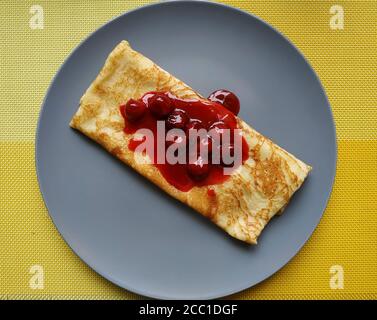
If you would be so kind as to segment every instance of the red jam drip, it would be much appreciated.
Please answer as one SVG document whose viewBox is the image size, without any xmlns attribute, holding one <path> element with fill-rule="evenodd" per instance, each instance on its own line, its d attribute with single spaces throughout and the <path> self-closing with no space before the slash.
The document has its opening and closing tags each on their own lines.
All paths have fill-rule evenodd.
<svg viewBox="0 0 377 320">
<path fill-rule="evenodd" d="M 216 195 L 216 193 L 214 189 L 208 189 L 207 191 L 207 195 L 210 197 L 215 197 Z"/>
<path fill-rule="evenodd" d="M 178 98 L 167 92 L 148 92 L 139 100 L 131 100 L 126 104 L 120 106 L 120 111 L 125 121 L 124 133 L 129 134 L 133 134 L 140 129 L 148 129 L 153 132 L 154 142 L 154 154 L 148 154 L 149 157 L 169 184 L 186 193 L 195 186 L 204 186 L 220 184 L 227 180 L 231 174 L 224 174 L 224 165 L 208 163 L 208 173 L 203 177 L 196 178 L 189 169 L 190 164 L 169 164 L 166 160 L 164 164 L 157 164 L 157 128 L 157 120 L 165 120 L 166 130 L 169 130 L 169 121 L 173 120 L 174 127 L 179 127 L 181 118 L 179 114 L 183 111 L 186 131 L 189 127 L 202 128 L 209 130 L 214 123 L 224 124 L 230 131 L 233 136 L 233 129 L 237 129 L 237 120 L 234 114 L 225 107 L 219 103 L 214 101 L 188 100 Z M 140 102 L 145 104 L 146 110 L 143 115 L 136 120 L 127 116 L 127 109 L 133 115 L 138 113 L 134 109 Z M 248 153 L 249 149 L 246 140 L 242 136 L 242 164 L 248 159 Z M 133 151 L 145 140 L 140 141 L 131 138 L 128 145 L 129 149 Z M 157 105 L 163 108 L 165 113 L 165 117 L 156 114 L 153 110 Z M 156 105 L 156 95 L 167 97 L 166 103 L 171 104 L 168 108 L 163 105 L 165 99 L 159 99 Z M 215 192 L 208 192 L 208 196 L 214 196 Z M 165 142 L 165 152 L 169 145 Z M 167 111 L 170 107 L 170 113 L 166 115 Z"/>
</svg>

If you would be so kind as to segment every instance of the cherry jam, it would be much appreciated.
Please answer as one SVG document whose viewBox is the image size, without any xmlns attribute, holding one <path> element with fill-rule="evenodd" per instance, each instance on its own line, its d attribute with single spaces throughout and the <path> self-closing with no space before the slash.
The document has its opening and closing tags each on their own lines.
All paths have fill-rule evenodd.
<svg viewBox="0 0 377 320">
<path fill-rule="evenodd" d="M 127 103 L 120 106 L 120 111 L 125 121 L 124 132 L 128 134 L 133 134 L 140 129 L 149 129 L 153 134 L 153 141 L 154 145 L 153 152 L 147 153 L 153 163 L 168 182 L 181 191 L 186 192 L 196 186 L 204 186 L 222 183 L 228 179 L 230 174 L 224 174 L 224 167 L 230 168 L 231 164 L 223 162 L 221 158 L 219 163 L 213 161 L 210 154 L 213 147 L 210 138 L 198 142 L 197 146 L 205 145 L 208 155 L 208 161 L 204 161 L 199 149 L 193 155 L 187 150 L 187 162 L 171 164 L 166 161 L 162 164 L 155 160 L 158 156 L 157 151 L 164 147 L 166 151 L 173 143 L 182 143 L 182 138 L 174 141 L 166 141 L 162 146 L 157 137 L 158 121 L 164 121 L 166 129 L 181 129 L 187 139 L 191 130 L 205 129 L 208 131 L 212 129 L 221 136 L 225 128 L 231 132 L 238 128 L 236 115 L 239 111 L 239 100 L 232 92 L 225 90 L 218 90 L 211 94 L 208 100 L 180 99 L 168 92 L 149 92 L 145 94 L 138 100 L 130 99 Z M 241 159 L 243 164 L 248 158 L 249 149 L 246 140 L 242 136 Z M 143 141 L 132 138 L 129 143 L 128 148 L 134 152 Z M 225 144 L 220 140 L 220 145 L 216 148 L 234 151 L 233 141 L 229 141 Z M 190 155 L 195 161 L 188 161 Z M 236 165 L 233 170 L 237 170 Z"/>
</svg>

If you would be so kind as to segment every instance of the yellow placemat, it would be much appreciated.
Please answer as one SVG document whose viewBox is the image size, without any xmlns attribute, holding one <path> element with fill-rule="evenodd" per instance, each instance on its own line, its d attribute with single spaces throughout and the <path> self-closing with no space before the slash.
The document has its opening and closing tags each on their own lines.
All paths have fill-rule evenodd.
<svg viewBox="0 0 377 320">
<path fill-rule="evenodd" d="M 334 298 L 377 298 L 377 57 L 377 1 L 319 1 L 247 0 L 223 2 L 256 14 L 282 32 L 303 52 L 318 74 L 327 92 L 336 121 L 339 153 L 336 181 L 328 207 L 316 231 L 298 255 L 278 273 L 262 283 L 232 297 L 245 299 Z M 34 165 L 34 143 L 36 123 L 42 100 L 54 74 L 67 56 L 87 35 L 112 18 L 130 9 L 146 4 L 151 1 L 60 0 L 52 1 L 4 1 L 0 2 L 1 59 L 0 64 L 0 148 L 1 152 L 0 175 L 0 298 L 111 298 L 124 299 L 141 297 L 117 287 L 95 273 L 73 254 L 58 234 L 49 217 L 40 195 Z"/>
</svg>

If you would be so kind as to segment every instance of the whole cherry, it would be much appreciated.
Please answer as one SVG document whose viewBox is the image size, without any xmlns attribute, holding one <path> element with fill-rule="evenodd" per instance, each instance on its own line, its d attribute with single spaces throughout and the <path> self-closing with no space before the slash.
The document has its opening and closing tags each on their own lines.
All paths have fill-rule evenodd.
<svg viewBox="0 0 377 320">
<path fill-rule="evenodd" d="M 209 165 L 199 156 L 196 161 L 192 163 L 188 163 L 187 168 L 188 174 L 195 180 L 202 180 L 206 178 L 209 172 Z"/>
<path fill-rule="evenodd" d="M 195 130 L 204 129 L 205 127 L 201 120 L 196 119 L 192 119 L 188 121 L 185 127 L 187 133 L 189 133 L 190 130 Z"/>
<path fill-rule="evenodd" d="M 166 122 L 168 128 L 173 128 L 184 129 L 189 119 L 185 112 L 183 110 L 175 109 L 169 115 Z"/>
<path fill-rule="evenodd" d="M 240 103 L 238 98 L 233 92 L 223 89 L 219 89 L 221 90 L 217 90 L 210 94 L 211 95 L 207 98 L 211 101 L 216 102 L 221 104 L 235 115 L 239 115 L 238 114 L 240 110 Z"/>
<path fill-rule="evenodd" d="M 123 109 L 126 117 L 130 122 L 134 122 L 137 121 L 143 117 L 147 109 L 145 104 L 141 101 L 130 99 L 126 104 L 121 106 L 121 109 Z"/>
<path fill-rule="evenodd" d="M 213 139 L 217 139 L 216 135 L 221 140 L 217 141 L 220 143 L 224 140 L 223 137 L 224 134 L 229 134 L 229 135 L 231 139 L 231 134 L 229 126 L 222 121 L 219 121 L 212 123 L 209 127 L 208 131 L 210 131 L 210 135 L 211 135 Z"/>
<path fill-rule="evenodd" d="M 169 97 L 168 97 L 162 93 L 155 93 L 148 101 L 148 105 L 149 109 L 154 116 L 158 119 L 162 119 L 166 118 L 173 109 L 174 107 Z"/>
</svg>

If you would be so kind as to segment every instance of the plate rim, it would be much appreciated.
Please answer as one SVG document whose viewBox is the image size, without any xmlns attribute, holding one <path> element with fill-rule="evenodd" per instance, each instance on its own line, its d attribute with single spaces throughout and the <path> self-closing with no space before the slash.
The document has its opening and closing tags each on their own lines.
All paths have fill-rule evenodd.
<svg viewBox="0 0 377 320">
<path fill-rule="evenodd" d="M 151 7 L 164 6 L 168 6 L 171 4 L 181 4 L 204 5 L 216 7 L 222 7 L 227 10 L 234 11 L 256 20 L 282 37 L 303 59 L 306 65 L 314 76 L 315 80 L 319 85 L 325 99 L 331 121 L 333 133 L 334 156 L 334 162 L 332 166 L 331 186 L 319 216 L 316 222 L 312 227 L 306 238 L 298 247 L 297 251 L 285 259 L 278 267 L 274 267 L 270 275 L 257 282 L 251 282 L 234 289 L 225 290 L 220 294 L 199 295 L 192 297 L 187 297 L 184 299 L 189 299 L 208 300 L 222 298 L 251 288 L 267 280 L 288 264 L 303 248 L 313 234 L 324 214 L 333 191 L 335 179 L 337 171 L 338 153 L 338 144 L 336 130 L 336 124 L 330 103 L 324 87 L 318 75 L 305 56 L 299 48 L 284 34 L 266 21 L 254 14 L 226 4 L 204 0 L 168 0 L 161 2 L 153 3 L 141 6 L 124 12 L 112 18 L 90 33 L 69 53 L 52 78 L 42 102 L 38 117 L 35 135 L 34 160 L 38 184 L 41 195 L 49 216 L 60 236 L 75 255 L 91 269 L 105 279 L 119 287 L 128 291 L 133 294 L 137 294 L 156 299 L 179 299 L 167 295 L 148 292 L 134 288 L 113 278 L 111 274 L 107 274 L 95 267 L 93 263 L 81 257 L 75 249 L 71 246 L 58 227 L 53 217 L 50 213 L 50 209 L 41 180 L 41 172 L 39 156 L 38 157 L 40 145 L 39 139 L 40 135 L 40 128 L 44 111 L 46 107 L 46 101 L 57 78 L 62 71 L 66 64 L 71 58 L 87 41 L 109 25 L 121 19 L 134 12 L 141 11 Z"/>
</svg>

